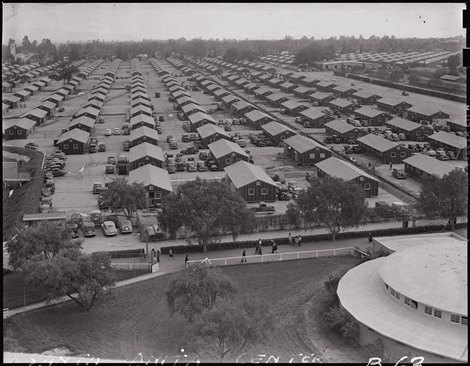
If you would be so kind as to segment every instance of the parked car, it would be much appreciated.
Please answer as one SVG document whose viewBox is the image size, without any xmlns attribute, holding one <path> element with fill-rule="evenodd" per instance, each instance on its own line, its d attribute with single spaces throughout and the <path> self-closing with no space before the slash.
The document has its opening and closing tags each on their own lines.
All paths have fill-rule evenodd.
<svg viewBox="0 0 470 366">
<path fill-rule="evenodd" d="M 183 134 L 182 137 L 182 141 L 185 142 L 190 142 L 189 135 L 185 134 Z"/>
<path fill-rule="evenodd" d="M 227 125 L 224 126 L 224 130 L 227 131 L 232 131 L 232 127 L 231 126 L 227 124 Z"/>
<path fill-rule="evenodd" d="M 86 220 L 83 220 L 82 223 L 82 229 L 85 237 L 92 237 L 96 235 L 95 230 L 95 223 L 90 219 Z"/>
<path fill-rule="evenodd" d="M 195 161 L 193 160 L 189 160 L 187 164 L 187 171 L 189 172 L 193 172 L 197 171 L 197 167 Z"/>
<path fill-rule="evenodd" d="M 112 236 L 117 235 L 117 230 L 113 221 L 106 221 L 101 225 L 103 232 L 103 234 L 106 236 Z"/>
<path fill-rule="evenodd" d="M 165 120 L 163 115 L 159 115 L 158 119 L 160 123 L 161 122 L 164 122 Z"/>
<path fill-rule="evenodd" d="M 52 171 L 53 178 L 54 177 L 64 176 L 66 173 L 67 172 L 63 169 L 58 168 L 54 168 Z"/>
<path fill-rule="evenodd" d="M 398 136 L 400 140 L 407 140 L 407 138 L 405 134 L 406 133 L 399 133 Z"/>
<path fill-rule="evenodd" d="M 41 204 L 40 203 L 39 208 L 40 213 L 48 213 L 52 212 L 52 207 L 47 204 Z"/>
<path fill-rule="evenodd" d="M 98 207 L 101 209 L 109 209 L 110 207 L 110 203 L 106 200 L 105 200 L 103 195 L 101 193 L 98 197 Z"/>
<path fill-rule="evenodd" d="M 39 148 L 39 146 L 35 143 L 31 142 L 27 142 L 29 143 L 26 143 L 24 147 L 28 149 L 34 150 L 38 150 Z"/>
<path fill-rule="evenodd" d="M 167 166 L 167 170 L 169 174 L 176 173 L 176 163 L 169 163 Z"/>
<path fill-rule="evenodd" d="M 123 142 L 123 151 L 130 151 L 130 142 L 127 140 Z"/>
<path fill-rule="evenodd" d="M 100 142 L 98 145 L 98 152 L 105 152 L 106 150 L 106 144 L 104 142 Z"/>
<path fill-rule="evenodd" d="M 239 146 L 241 147 L 245 147 L 247 146 L 246 141 L 242 139 L 239 139 L 236 141 Z"/>
<path fill-rule="evenodd" d="M 100 227 L 102 223 L 102 218 L 101 211 L 99 210 L 92 210 L 90 213 L 90 218 L 93 222 L 95 226 L 96 227 Z"/>
<path fill-rule="evenodd" d="M 41 196 L 43 196 L 48 197 L 52 195 L 51 189 L 48 187 L 43 187 L 41 190 Z"/>
<path fill-rule="evenodd" d="M 432 157 L 435 157 L 436 155 L 436 151 L 435 151 L 431 149 L 430 149 L 426 151 L 426 154 Z"/>
<path fill-rule="evenodd" d="M 107 164 L 105 170 L 105 174 L 114 174 L 115 172 L 115 165 L 111 164 Z"/>
<path fill-rule="evenodd" d="M 448 156 L 450 160 L 456 160 L 456 157 L 453 151 L 452 150 L 448 150 L 450 151 L 447 151 L 447 156 Z"/>
<path fill-rule="evenodd" d="M 121 234 L 129 234 L 133 232 L 133 230 L 131 222 L 127 219 L 125 217 L 119 216 L 117 220 L 117 225 L 119 229 Z"/>
<path fill-rule="evenodd" d="M 166 139 L 167 143 L 169 143 L 171 139 L 175 138 L 171 135 L 168 135 Z"/>
<path fill-rule="evenodd" d="M 208 159 L 209 157 L 209 156 L 208 152 L 204 151 L 201 151 L 199 154 L 199 159 L 204 161 Z"/>
<path fill-rule="evenodd" d="M 113 127 L 113 134 L 116 135 L 120 135 L 121 133 L 121 129 L 119 127 L 115 127 L 114 129 Z"/>
<path fill-rule="evenodd" d="M 176 171 L 179 172 L 185 171 L 185 168 L 186 164 L 183 160 L 176 163 Z"/>
<path fill-rule="evenodd" d="M 205 164 L 204 161 L 200 160 L 197 163 L 197 170 L 201 172 L 207 171 L 208 169 Z"/>
<path fill-rule="evenodd" d="M 449 160 L 449 157 L 446 155 L 445 151 L 441 150 L 437 150 L 436 153 L 436 158 L 440 160 L 445 161 Z"/>
<path fill-rule="evenodd" d="M 102 193 L 102 192 L 104 188 L 103 183 L 99 182 L 94 182 L 92 190 L 93 194 L 98 194 Z"/>
<path fill-rule="evenodd" d="M 406 174 L 402 171 L 396 170 L 398 169 L 393 169 L 392 174 L 393 177 L 397 179 L 406 179 Z"/>
<path fill-rule="evenodd" d="M 109 129 L 105 129 L 105 136 L 111 136 L 112 134 L 112 130 L 108 128 Z"/>
</svg>

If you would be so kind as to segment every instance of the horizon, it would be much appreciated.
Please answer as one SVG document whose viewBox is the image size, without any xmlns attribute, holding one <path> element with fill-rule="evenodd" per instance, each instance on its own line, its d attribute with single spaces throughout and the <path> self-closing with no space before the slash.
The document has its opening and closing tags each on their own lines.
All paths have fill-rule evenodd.
<svg viewBox="0 0 470 366">
<path fill-rule="evenodd" d="M 107 42 L 140 42 L 144 40 L 164 41 L 170 39 L 184 38 L 188 40 L 200 38 L 206 40 L 278 40 L 290 36 L 296 39 L 304 37 L 318 39 L 343 36 L 369 39 L 373 35 L 378 37 L 391 36 L 398 38 L 443 38 L 466 37 L 462 23 L 462 11 L 465 7 L 465 3 L 393 3 L 387 4 L 329 3 L 253 3 L 160 3 L 156 4 L 144 3 L 97 4 L 83 3 L 54 4 L 48 3 L 10 3 L 3 5 L 3 45 L 8 44 L 8 39 L 12 37 L 19 46 L 25 35 L 39 43 L 45 38 L 49 38 L 53 43 L 82 43 L 98 39 Z M 49 19 L 47 23 L 40 20 L 45 17 Z M 90 6 L 96 8 L 90 13 Z"/>
</svg>

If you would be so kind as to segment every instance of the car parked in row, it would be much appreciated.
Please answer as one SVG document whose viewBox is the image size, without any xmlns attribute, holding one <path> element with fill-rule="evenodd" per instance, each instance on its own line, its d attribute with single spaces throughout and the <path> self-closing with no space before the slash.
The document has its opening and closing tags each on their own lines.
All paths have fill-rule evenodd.
<svg viewBox="0 0 470 366">
<path fill-rule="evenodd" d="M 117 230 L 114 222 L 112 221 L 104 221 L 102 225 L 101 225 L 103 232 L 104 235 L 107 236 L 113 236 L 117 235 Z"/>
</svg>

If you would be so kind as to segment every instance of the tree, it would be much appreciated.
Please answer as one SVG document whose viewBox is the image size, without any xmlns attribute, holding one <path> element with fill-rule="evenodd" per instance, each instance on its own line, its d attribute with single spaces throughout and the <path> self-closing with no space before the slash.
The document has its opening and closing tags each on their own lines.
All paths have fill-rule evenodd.
<svg viewBox="0 0 470 366">
<path fill-rule="evenodd" d="M 273 324 L 268 305 L 256 300 L 251 300 L 241 303 L 224 299 L 217 302 L 212 309 L 201 314 L 191 327 L 190 334 L 193 336 L 196 346 L 201 346 L 206 349 L 214 346 L 217 355 L 220 361 L 223 361 L 226 355 L 230 353 L 241 352 L 247 343 L 259 341 L 265 339 L 269 330 L 273 329 Z"/>
<path fill-rule="evenodd" d="M 302 221 L 302 217 L 300 209 L 298 205 L 294 202 L 289 202 L 287 205 L 286 216 L 289 223 L 290 224 L 294 226 L 295 230 L 299 230 L 301 226 Z"/>
<path fill-rule="evenodd" d="M 9 261 L 15 270 L 23 268 L 26 263 L 34 257 L 38 256 L 44 260 L 50 259 L 56 256 L 61 249 L 74 248 L 79 248 L 81 244 L 72 242 L 68 231 L 56 225 L 49 222 L 41 222 L 36 226 L 31 226 L 23 230 L 17 227 L 15 230 L 16 238 L 9 241 L 7 248 L 9 255 Z"/>
<path fill-rule="evenodd" d="M 178 195 L 165 197 L 162 203 L 162 210 L 159 216 L 159 222 L 163 229 L 174 236 L 177 230 L 184 227 L 196 234 L 198 241 L 204 245 L 218 241 L 222 233 L 229 232 L 235 235 L 252 231 L 255 222 L 254 213 L 247 209 L 244 201 L 238 194 L 230 190 L 228 186 L 222 183 L 207 181 L 196 177 L 196 180 L 185 183 L 178 187 Z"/>
<path fill-rule="evenodd" d="M 64 85 L 70 81 L 75 74 L 79 72 L 79 68 L 78 67 L 71 64 L 64 63 L 57 69 L 56 69 L 54 73 L 50 75 L 51 78 L 58 81 L 63 80 Z"/>
<path fill-rule="evenodd" d="M 238 49 L 234 47 L 231 47 L 226 50 L 223 56 L 224 61 L 232 63 L 236 62 L 240 57 Z"/>
<path fill-rule="evenodd" d="M 450 56 L 449 57 L 447 60 L 447 65 L 449 69 L 449 73 L 451 72 L 455 72 L 457 68 L 461 63 L 460 57 L 461 57 L 459 52 L 458 54 L 457 54 Z"/>
<path fill-rule="evenodd" d="M 402 70 L 398 69 L 395 69 L 391 71 L 390 76 L 389 76 L 391 81 L 396 82 L 397 82 L 403 78 L 404 76 L 404 74 Z"/>
<path fill-rule="evenodd" d="M 328 46 L 322 44 L 318 42 L 315 42 L 310 45 L 300 49 L 295 55 L 294 63 L 297 65 L 305 64 L 309 66 L 313 66 L 313 63 L 327 59 L 332 59 L 335 55 L 335 49 L 333 44 L 329 44 Z"/>
<path fill-rule="evenodd" d="M 304 221 L 327 226 L 332 236 L 334 242 L 337 233 L 349 227 L 358 227 L 367 211 L 367 205 L 364 192 L 361 187 L 354 182 L 347 182 L 336 177 L 326 176 L 322 178 L 316 177 L 312 177 L 310 181 L 310 185 L 307 191 L 301 193 L 297 201 L 303 217 Z"/>
<path fill-rule="evenodd" d="M 422 185 L 417 203 L 417 209 L 426 215 L 431 217 L 437 215 L 449 220 L 452 231 L 454 228 L 454 222 L 460 217 L 467 215 L 468 206 L 468 176 L 466 172 L 457 168 L 441 177 L 433 175 L 423 178 Z"/>
<path fill-rule="evenodd" d="M 129 184 L 125 178 L 117 178 L 108 184 L 108 189 L 103 192 L 103 199 L 110 203 L 110 208 L 113 212 L 122 211 L 126 217 L 130 220 L 136 211 L 148 207 L 148 204 L 146 195 L 146 191 L 143 184 L 134 182 L 135 183 Z"/>
<path fill-rule="evenodd" d="M 172 314 L 179 313 L 192 322 L 195 315 L 202 314 L 204 311 L 212 309 L 217 299 L 222 298 L 231 299 L 236 291 L 235 286 L 230 278 L 223 274 L 219 268 L 212 268 L 201 264 L 197 266 L 188 268 L 181 272 L 178 277 L 171 282 L 168 289 L 165 293 L 168 305 Z"/>
<path fill-rule="evenodd" d="M 25 35 L 22 41 L 22 45 L 26 51 L 31 51 L 31 45 L 32 45 L 27 35 Z"/>
<path fill-rule="evenodd" d="M 88 312 L 101 294 L 109 288 L 115 285 L 114 278 L 114 271 L 111 265 L 111 260 L 108 254 L 102 253 L 83 254 L 76 248 L 61 250 L 58 255 L 51 258 L 45 259 L 40 256 L 33 257 L 25 266 L 26 280 L 26 284 L 43 288 L 49 300 L 63 296 L 67 296 L 80 306 L 84 312 Z"/>
</svg>

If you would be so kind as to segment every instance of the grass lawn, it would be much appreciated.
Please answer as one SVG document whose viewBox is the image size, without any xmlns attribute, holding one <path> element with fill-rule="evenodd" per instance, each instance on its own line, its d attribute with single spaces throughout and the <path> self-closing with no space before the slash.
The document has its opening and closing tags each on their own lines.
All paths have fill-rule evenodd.
<svg viewBox="0 0 470 366">
<path fill-rule="evenodd" d="M 20 272 L 13 272 L 3 276 L 3 308 L 9 308 L 11 309 L 39 302 L 45 300 L 46 298 L 43 294 L 43 290 L 35 287 L 29 287 L 23 288 L 24 284 L 24 275 Z M 137 276 L 150 273 L 145 270 L 136 270 L 134 271 L 115 271 L 115 280 L 120 281 Z"/>
<path fill-rule="evenodd" d="M 90 354 L 94 357 L 134 360 L 140 352 L 145 360 L 167 356 L 167 362 L 171 362 L 175 356 L 181 355 L 182 341 L 185 331 L 185 320 L 177 316 L 171 317 L 166 303 L 165 292 L 170 281 L 174 278 L 176 274 L 170 274 L 115 290 L 113 296 L 105 301 L 96 304 L 89 313 L 82 313 L 76 304 L 70 302 L 12 317 L 4 321 L 4 349 L 8 351 L 42 352 L 60 346 L 68 347 L 76 355 Z M 288 362 L 292 357 L 296 357 L 293 362 L 300 362 L 299 353 L 320 355 L 320 351 L 317 347 L 314 339 L 307 337 L 306 321 L 304 308 L 306 304 L 313 300 L 329 274 L 342 273 L 361 262 L 358 258 L 346 257 L 330 257 L 263 264 L 250 264 L 226 267 L 222 270 L 232 278 L 238 287 L 237 297 L 248 299 L 258 298 L 264 300 L 273 307 L 276 328 L 264 343 L 259 342 L 249 346 L 248 354 L 239 360 L 247 363 L 253 357 L 260 353 L 280 357 L 279 362 Z M 200 355 L 200 360 L 211 360 L 203 351 Z"/>
<path fill-rule="evenodd" d="M 15 225 L 22 222 L 23 214 L 39 213 L 39 205 L 41 190 L 44 180 L 44 170 L 40 170 L 43 158 L 43 153 L 34 150 L 18 147 L 4 146 L 3 150 L 22 155 L 28 156 L 31 159 L 27 162 L 23 162 L 22 167 L 17 168 L 19 172 L 27 172 L 31 173 L 31 181 L 22 184 L 22 186 L 15 189 L 11 197 L 4 202 L 3 211 L 3 240 L 5 241 L 11 238 L 11 232 Z"/>
</svg>

